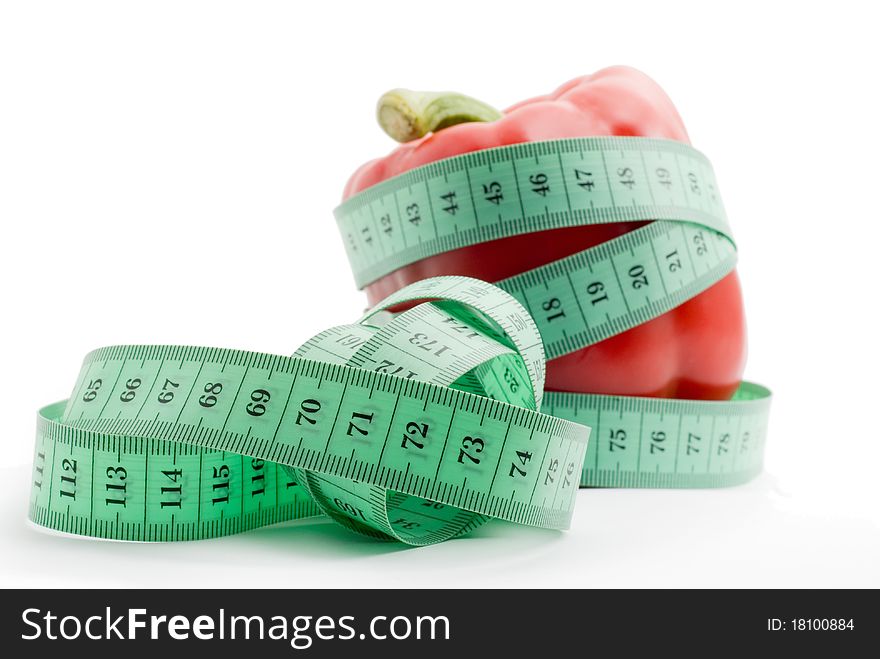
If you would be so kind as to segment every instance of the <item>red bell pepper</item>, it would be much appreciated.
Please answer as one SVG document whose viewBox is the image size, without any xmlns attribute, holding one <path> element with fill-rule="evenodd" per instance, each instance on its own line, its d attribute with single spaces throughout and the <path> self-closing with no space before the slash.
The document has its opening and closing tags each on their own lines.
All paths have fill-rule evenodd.
<svg viewBox="0 0 880 659">
<path fill-rule="evenodd" d="M 421 94 L 398 89 L 385 95 L 379 105 L 379 122 L 388 133 L 403 143 L 387 156 L 362 165 L 347 182 L 344 198 L 393 176 L 434 161 L 472 151 L 522 142 L 582 136 L 644 136 L 690 142 L 676 107 L 660 87 L 646 75 L 629 67 L 613 67 L 567 82 L 550 95 L 533 98 L 510 107 L 503 114 L 482 103 L 458 94 Z M 547 366 L 547 389 L 589 393 L 724 400 L 732 395 L 741 380 L 746 354 L 745 320 L 738 276 L 734 272 L 687 302 L 650 321 L 598 343 L 551 361 Z M 366 290 L 371 304 L 410 283 L 431 276 L 457 274 L 494 282 L 567 256 L 636 229 L 644 224 L 632 222 L 573 227 L 515 236 L 479 244 L 432 256 L 401 268 L 368 285 Z"/>
</svg>

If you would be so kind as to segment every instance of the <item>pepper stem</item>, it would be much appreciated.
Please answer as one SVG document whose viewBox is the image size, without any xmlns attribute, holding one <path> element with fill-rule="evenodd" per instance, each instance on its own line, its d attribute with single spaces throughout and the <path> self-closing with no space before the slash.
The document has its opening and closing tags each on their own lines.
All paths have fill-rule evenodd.
<svg viewBox="0 0 880 659">
<path fill-rule="evenodd" d="M 421 92 L 404 89 L 394 89 L 384 94 L 379 100 L 377 107 L 377 119 L 383 130 L 396 141 L 403 143 L 417 139 L 431 132 L 435 132 L 456 124 L 471 122 L 492 122 L 502 117 L 502 113 L 494 108 L 478 100 L 462 94 L 451 92 Z"/>
</svg>

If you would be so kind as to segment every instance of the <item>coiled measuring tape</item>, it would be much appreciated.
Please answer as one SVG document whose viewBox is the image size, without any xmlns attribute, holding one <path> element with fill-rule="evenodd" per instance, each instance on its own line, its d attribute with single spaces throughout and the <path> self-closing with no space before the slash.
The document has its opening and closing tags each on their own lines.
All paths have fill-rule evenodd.
<svg viewBox="0 0 880 659">
<path fill-rule="evenodd" d="M 535 526 L 564 529 L 569 524 L 589 434 L 587 427 L 538 412 L 543 395 L 544 355 L 542 341 L 528 312 L 510 295 L 484 282 L 462 277 L 443 277 L 422 281 L 391 296 L 355 324 L 327 330 L 305 343 L 292 358 L 233 350 L 172 346 L 117 346 L 96 350 L 86 357 L 70 400 L 45 407 L 39 414 L 29 515 L 34 522 L 60 531 L 121 540 L 188 540 L 234 533 L 272 523 L 324 513 L 353 530 L 379 538 L 393 538 L 412 545 L 424 545 L 455 537 L 494 517 Z M 404 302 L 431 299 L 393 317 L 383 310 Z"/>
<path fill-rule="evenodd" d="M 648 220 L 652 223 L 585 251 L 496 283 L 520 301 L 535 318 L 549 360 L 580 349 L 657 317 L 707 289 L 733 270 L 737 254 L 710 164 L 700 152 L 680 142 L 638 137 L 589 137 L 520 144 L 478 151 L 434 162 L 372 186 L 344 202 L 335 212 L 358 287 L 362 287 L 401 267 L 431 255 L 513 235 L 579 225 Z M 594 429 L 581 479 L 583 486 L 674 487 L 717 487 L 745 482 L 761 470 L 771 392 L 757 384 L 744 382 L 729 402 L 690 401 L 547 392 L 542 410 Z"/>
<path fill-rule="evenodd" d="M 762 387 L 745 382 L 730 402 L 705 402 L 543 392 L 544 356 L 556 357 L 625 330 L 658 315 L 708 288 L 733 268 L 735 253 L 709 165 L 699 153 L 682 144 L 637 138 L 591 138 L 503 147 L 437 162 L 363 191 L 336 211 L 360 285 L 427 255 L 509 235 L 578 224 L 640 220 L 658 220 L 623 237 L 492 286 L 464 277 L 442 277 L 415 284 L 386 299 L 357 324 L 328 330 L 309 341 L 291 358 L 231 350 L 170 346 L 116 346 L 88 354 L 70 400 L 45 407 L 39 414 L 30 518 L 58 531 L 125 540 L 175 540 L 211 537 L 323 513 L 358 532 L 420 546 L 462 534 L 493 517 L 554 529 L 569 525 L 579 472 L 581 485 L 701 487 L 738 484 L 761 470 L 770 393 Z M 432 300 L 393 317 L 383 311 L 410 300 Z"/>
</svg>

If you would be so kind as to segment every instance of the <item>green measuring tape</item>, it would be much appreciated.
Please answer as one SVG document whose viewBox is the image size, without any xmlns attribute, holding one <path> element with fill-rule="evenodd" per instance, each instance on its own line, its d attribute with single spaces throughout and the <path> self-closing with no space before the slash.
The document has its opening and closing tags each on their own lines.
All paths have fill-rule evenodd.
<svg viewBox="0 0 880 659">
<path fill-rule="evenodd" d="M 30 519 L 58 531 L 125 540 L 180 540 L 212 537 L 323 513 L 355 531 L 419 546 L 458 536 L 494 517 L 547 528 L 568 527 L 578 486 L 709 487 L 741 483 L 761 470 L 770 393 L 758 385 L 743 383 L 731 402 L 684 401 L 543 391 L 545 359 L 567 354 L 654 318 L 708 288 L 732 270 L 736 256 L 710 166 L 700 153 L 682 144 L 641 138 L 584 138 L 502 147 L 439 161 L 370 188 L 344 203 L 336 212 L 358 284 L 366 284 L 408 263 L 448 250 L 521 233 L 589 223 L 654 220 L 651 224 L 584 252 L 492 285 L 464 277 L 440 277 L 416 283 L 387 298 L 356 324 L 334 328 L 312 338 L 290 358 L 243 351 L 175 346 L 120 346 L 99 349 L 87 356 L 70 399 L 42 409 L 38 418 Z M 422 303 L 396 315 L 387 310 L 414 300 Z"/>
<path fill-rule="evenodd" d="M 680 142 L 636 137 L 591 137 L 528 143 L 483 150 L 434 162 L 373 186 L 348 199 L 335 212 L 357 284 L 362 287 L 400 267 L 429 256 L 482 242 L 525 233 L 578 225 L 651 220 L 651 224 L 585 251 L 496 283 L 528 308 L 542 336 L 548 360 L 565 355 L 648 321 L 706 290 L 734 269 L 736 252 L 710 163 L 700 152 Z M 730 402 L 686 401 L 546 392 L 543 411 L 592 427 L 593 433 L 581 478 L 583 486 L 672 487 L 706 487 L 732 485 L 746 481 L 761 470 L 771 392 L 758 385 L 744 382 Z"/>
<path fill-rule="evenodd" d="M 39 412 L 30 515 L 34 522 L 61 531 L 123 540 L 174 540 L 206 538 L 321 513 L 358 532 L 420 546 L 455 537 L 494 517 L 549 528 L 568 527 L 590 429 L 537 411 L 543 395 L 544 357 L 542 341 L 528 313 L 512 296 L 484 282 L 459 276 L 424 280 L 391 296 L 355 324 L 326 330 L 303 345 L 292 358 L 232 350 L 171 346 L 119 346 L 100 349 L 87 356 L 70 399 Z M 395 317 L 384 310 L 407 301 L 431 299 Z"/>
</svg>

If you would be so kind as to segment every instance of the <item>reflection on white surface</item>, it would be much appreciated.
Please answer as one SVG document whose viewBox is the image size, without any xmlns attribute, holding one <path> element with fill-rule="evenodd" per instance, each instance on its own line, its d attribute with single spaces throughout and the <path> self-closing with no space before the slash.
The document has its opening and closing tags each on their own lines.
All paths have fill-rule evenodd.
<svg viewBox="0 0 880 659">
<path fill-rule="evenodd" d="M 202 586 L 207 587 L 292 587 L 375 586 L 402 587 L 655 587 L 737 587 L 880 586 L 880 528 L 874 519 L 817 509 L 808 498 L 782 492 L 768 473 L 747 485 L 732 489 L 687 491 L 653 490 L 581 490 L 571 531 L 561 532 L 533 529 L 495 521 L 458 540 L 427 548 L 413 549 L 360 537 L 328 521 L 299 522 L 214 540 L 162 544 L 103 542 L 35 530 L 24 518 L 30 469 L 24 467 L 2 471 L 2 561 L 0 585 L 5 587 L 92 586 L 152 587 Z"/>
</svg>

